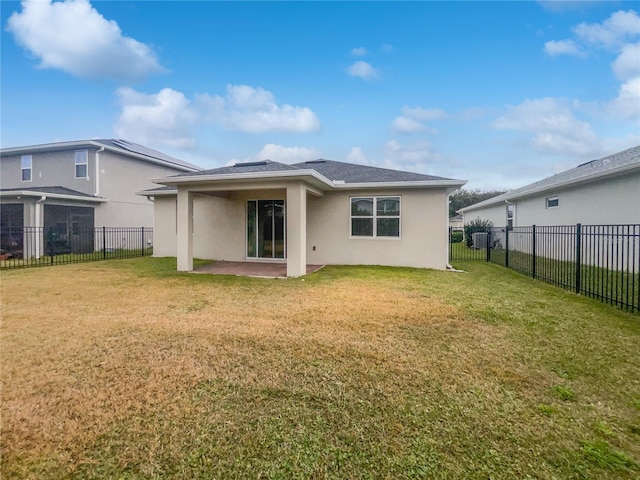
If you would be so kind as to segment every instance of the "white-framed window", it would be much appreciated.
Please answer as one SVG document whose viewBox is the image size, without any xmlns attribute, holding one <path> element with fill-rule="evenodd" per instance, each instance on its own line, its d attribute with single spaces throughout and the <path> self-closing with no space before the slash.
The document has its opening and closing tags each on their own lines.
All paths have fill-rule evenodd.
<svg viewBox="0 0 640 480">
<path fill-rule="evenodd" d="M 362 196 L 360 197 L 350 197 L 350 203 L 351 213 L 350 217 L 351 221 L 351 237 L 380 237 L 400 238 L 400 221 L 401 203 L 400 196 L 382 196 L 378 197 L 368 196 Z"/>
<path fill-rule="evenodd" d="M 558 196 L 554 196 L 552 197 L 547 197 L 545 201 L 546 201 L 546 208 L 554 208 L 559 206 L 559 198 Z"/>
<path fill-rule="evenodd" d="M 88 150 L 80 150 L 75 152 L 75 178 L 88 178 Z"/>
<path fill-rule="evenodd" d="M 509 203 L 506 207 L 506 223 L 508 228 L 513 228 L 514 218 L 515 209 L 515 205 Z"/>
<path fill-rule="evenodd" d="M 21 158 L 21 182 L 32 182 L 32 155 L 22 155 Z"/>
</svg>

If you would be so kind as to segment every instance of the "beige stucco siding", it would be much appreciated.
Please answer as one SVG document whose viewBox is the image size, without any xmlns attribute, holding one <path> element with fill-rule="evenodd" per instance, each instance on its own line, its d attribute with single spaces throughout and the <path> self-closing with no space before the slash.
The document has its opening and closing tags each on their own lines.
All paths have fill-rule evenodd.
<svg viewBox="0 0 640 480">
<path fill-rule="evenodd" d="M 306 262 L 310 264 L 365 264 L 444 269 L 447 264 L 447 229 L 448 215 L 446 190 L 441 188 L 427 190 L 409 189 L 394 190 L 326 192 L 322 197 L 307 193 L 306 223 Z M 286 189 L 278 188 L 255 190 L 240 190 L 223 193 L 224 197 L 194 194 L 193 201 L 193 255 L 197 258 L 234 261 L 246 261 L 246 200 L 275 199 L 286 199 Z M 401 196 L 401 238 L 350 238 L 350 200 L 351 196 Z M 154 256 L 176 256 L 176 196 L 159 196 L 155 198 Z"/>
<path fill-rule="evenodd" d="M 447 262 L 447 228 L 448 216 L 445 189 L 421 190 L 404 190 L 395 190 L 336 192 L 329 192 L 323 197 L 308 197 L 307 232 L 307 262 L 311 264 L 364 264 L 419 267 L 445 269 Z M 401 227 L 400 238 L 355 238 L 350 236 L 350 200 L 351 196 L 401 196 Z"/>
</svg>

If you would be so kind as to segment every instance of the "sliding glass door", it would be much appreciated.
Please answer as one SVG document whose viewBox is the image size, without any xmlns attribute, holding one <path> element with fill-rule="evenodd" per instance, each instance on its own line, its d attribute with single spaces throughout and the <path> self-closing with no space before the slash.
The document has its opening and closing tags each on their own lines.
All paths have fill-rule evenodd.
<svg viewBox="0 0 640 480">
<path fill-rule="evenodd" d="M 285 259 L 285 204 L 284 200 L 251 200 L 247 202 L 247 258 Z"/>
</svg>

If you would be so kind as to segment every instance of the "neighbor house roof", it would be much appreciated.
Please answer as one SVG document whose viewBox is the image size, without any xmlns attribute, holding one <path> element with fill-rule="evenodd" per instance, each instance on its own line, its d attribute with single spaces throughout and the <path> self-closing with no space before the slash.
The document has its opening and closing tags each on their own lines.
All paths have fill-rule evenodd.
<svg viewBox="0 0 640 480">
<path fill-rule="evenodd" d="M 60 186 L 44 186 L 42 187 L 12 188 L 0 189 L 0 197 L 10 197 L 12 198 L 21 196 L 30 197 L 42 197 L 62 199 L 75 200 L 94 202 L 105 202 L 108 200 L 102 197 L 98 197 Z"/>
<path fill-rule="evenodd" d="M 538 181 L 458 210 L 462 213 L 497 204 L 547 192 L 554 191 L 567 187 L 601 180 L 608 177 L 622 174 L 636 170 L 640 170 L 640 145 L 611 155 L 584 163 L 572 169 L 550 176 Z"/>
<path fill-rule="evenodd" d="M 42 144 L 25 146 L 4 148 L 0 149 L 0 155 L 24 154 L 43 151 L 51 151 L 94 147 L 100 149 L 100 148 L 132 157 L 152 163 L 171 167 L 175 169 L 187 172 L 192 172 L 200 170 L 200 168 L 192 164 L 170 156 L 158 151 L 135 143 L 120 139 L 98 139 L 94 140 L 85 140 Z"/>
<path fill-rule="evenodd" d="M 290 165 L 268 160 L 242 163 L 198 172 L 188 173 L 152 180 L 157 183 L 172 186 L 190 183 L 204 183 L 220 181 L 268 180 L 304 178 L 321 189 L 400 187 L 413 187 L 436 186 L 458 188 L 464 185 L 466 181 L 383 168 L 320 159 Z"/>
</svg>

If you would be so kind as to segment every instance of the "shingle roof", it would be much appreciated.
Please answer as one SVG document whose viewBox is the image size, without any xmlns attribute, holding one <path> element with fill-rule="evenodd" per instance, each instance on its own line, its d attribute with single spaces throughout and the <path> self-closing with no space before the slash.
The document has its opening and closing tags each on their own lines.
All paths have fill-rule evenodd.
<svg viewBox="0 0 640 480">
<path fill-rule="evenodd" d="M 121 149 L 140 155 L 159 160 L 179 166 L 197 170 L 201 168 L 188 162 L 175 158 L 153 149 L 122 139 L 100 139 L 93 141 L 104 145 Z"/>
<path fill-rule="evenodd" d="M 320 159 L 288 165 L 270 160 L 244 163 L 191 173 L 182 173 L 173 177 L 189 176 L 234 175 L 232 174 L 290 171 L 303 170 L 313 170 L 332 181 L 341 181 L 347 183 L 413 182 L 418 181 L 453 180 L 448 178 L 376 167 Z"/>
<path fill-rule="evenodd" d="M 548 191 L 559 188 L 565 185 L 591 181 L 624 168 L 640 168 L 640 145 L 611 155 L 584 163 L 572 169 L 550 176 L 538 181 L 464 208 L 459 211 L 472 210 L 508 200 L 524 197 L 535 193 Z"/>
<path fill-rule="evenodd" d="M 12 188 L 0 189 L 0 192 L 25 191 L 53 194 L 57 195 L 61 195 L 83 197 L 96 198 L 92 195 L 70 189 L 65 187 L 59 186 L 44 186 L 42 187 Z"/>
<path fill-rule="evenodd" d="M 293 170 L 293 171 L 298 170 L 291 166 L 277 162 L 267 160 L 263 161 L 239 163 L 231 166 L 227 166 L 206 170 L 202 170 L 198 172 L 191 172 L 175 175 L 175 177 L 186 176 L 192 176 L 203 175 L 207 176 L 212 175 L 228 175 L 242 173 L 273 172 L 278 171 Z"/>
<path fill-rule="evenodd" d="M 366 183 L 389 182 L 419 181 L 442 180 L 451 180 L 447 178 L 422 174 L 376 167 L 320 159 L 294 164 L 293 163 L 292 167 L 303 169 L 312 169 L 329 179 L 335 181 L 343 181 L 346 183 Z"/>
</svg>

